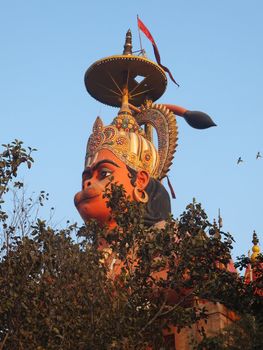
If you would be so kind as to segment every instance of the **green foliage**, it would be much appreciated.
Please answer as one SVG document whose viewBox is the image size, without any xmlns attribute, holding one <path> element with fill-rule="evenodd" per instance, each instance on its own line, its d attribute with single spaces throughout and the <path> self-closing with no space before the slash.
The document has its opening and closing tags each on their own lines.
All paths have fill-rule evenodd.
<svg viewBox="0 0 263 350">
<path fill-rule="evenodd" d="M 261 350 L 263 347 L 263 324 L 255 317 L 251 315 L 247 314 L 248 315 L 243 315 L 243 317 L 226 328 L 216 337 L 210 338 L 205 337 L 203 341 L 197 346 L 197 350 L 244 350 L 242 349 L 251 350 Z"/>
<path fill-rule="evenodd" d="M 2 206 L 4 202 L 3 195 L 9 191 L 9 184 L 12 180 L 15 188 L 19 188 L 23 187 L 23 183 L 19 181 L 14 181 L 14 180 L 17 176 L 18 167 L 23 163 L 27 164 L 28 168 L 32 168 L 31 167 L 33 160 L 31 153 L 36 150 L 29 148 L 28 152 L 22 147 L 23 143 L 20 141 L 16 140 L 10 144 L 5 145 L 1 145 L 5 148 L 1 154 L 0 152 L 0 222 L 5 222 L 8 217 L 7 213 L 3 210 Z"/>
<path fill-rule="evenodd" d="M 0 240 L 1 248 L 8 253 L 10 243 L 18 237 L 16 236 L 23 236 L 30 235 L 31 230 L 31 226 L 36 220 L 38 216 L 40 207 L 43 206 L 45 201 L 48 200 L 49 194 L 42 190 L 37 196 L 26 196 L 26 192 L 24 188 L 24 183 L 18 179 L 18 169 L 24 164 L 30 169 L 34 161 L 31 155 L 36 149 L 29 147 L 25 149 L 22 141 L 16 140 L 10 144 L 3 145 L 3 150 L 0 154 L 0 233 L 1 231 Z"/>
<path fill-rule="evenodd" d="M 31 156 L 32 152 L 37 151 L 28 146 L 28 151 L 22 147 L 24 142 L 16 140 L 9 144 L 3 144 L 4 149 L 0 156 L 0 200 L 2 200 L 2 195 L 9 191 L 9 187 L 8 186 L 10 182 L 14 180 L 17 176 L 17 172 L 19 167 L 22 163 L 26 163 L 28 168 L 30 169 L 34 161 Z M 14 186 L 19 188 L 23 186 L 23 182 L 14 182 Z"/>
<path fill-rule="evenodd" d="M 201 205 L 193 201 L 177 221 L 171 217 L 163 226 L 146 228 L 142 221 L 144 205 L 128 201 L 123 188 L 112 182 L 104 194 L 118 225 L 111 233 L 92 220 L 80 228 L 72 225 L 63 230 L 54 230 L 45 221 L 38 219 L 27 223 L 28 231 L 21 235 L 23 224 L 11 226 L 8 222 L 8 217 L 4 211 L 1 217 L 2 228 L 0 232 L 4 237 L 7 230 L 11 230 L 8 242 L 5 238 L 1 247 L 0 268 L 0 349 L 65 349 L 145 349 L 149 347 L 156 349 L 165 349 L 163 330 L 175 325 L 178 330 L 191 326 L 199 320 L 206 320 L 207 312 L 196 300 L 203 299 L 222 303 L 240 314 L 250 315 L 259 325 L 260 314 L 257 309 L 262 309 L 262 299 L 255 291 L 262 288 L 262 275 L 259 270 L 257 281 L 246 286 L 237 274 L 228 272 L 226 267 L 229 262 L 232 240 L 231 236 L 220 231 L 216 224 L 210 224 Z M 17 142 L 6 146 L 9 155 L 4 151 L 0 158 L 7 162 L 2 167 L 3 195 L 8 191 L 23 157 L 32 162 L 30 152 L 26 156 L 21 144 Z M 224 349 L 222 337 L 210 339 L 204 335 L 203 343 L 197 349 Z M 10 155 L 15 146 L 18 153 L 14 159 Z M 45 193 L 40 193 L 39 206 L 45 197 Z M 73 234 L 78 236 L 78 243 L 72 239 Z M 108 250 L 102 248 L 106 241 Z"/>
<path fill-rule="evenodd" d="M 8 335 L 5 344 L 5 349 L 71 349 L 75 348 L 85 349 L 87 344 L 94 349 L 97 342 L 103 346 L 102 334 L 106 334 L 107 325 L 110 313 L 101 313 L 102 306 L 111 311 L 111 286 L 106 278 L 105 270 L 99 263 L 99 253 L 90 245 L 81 250 L 79 244 L 74 243 L 70 236 L 75 227 L 70 227 L 66 230 L 57 232 L 46 226 L 44 222 L 39 220 L 32 229 L 32 238 L 25 237 L 14 244 L 8 255 L 2 261 L 0 268 L 0 284 L 1 304 L 0 311 L 1 327 L 1 336 Z"/>
</svg>

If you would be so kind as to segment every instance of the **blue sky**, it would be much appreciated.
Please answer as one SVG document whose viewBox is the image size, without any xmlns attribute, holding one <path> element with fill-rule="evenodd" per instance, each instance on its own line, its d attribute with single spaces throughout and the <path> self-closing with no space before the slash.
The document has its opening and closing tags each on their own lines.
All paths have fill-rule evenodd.
<svg viewBox="0 0 263 350">
<path fill-rule="evenodd" d="M 191 110 L 198 110 L 208 113 L 219 126 L 203 131 L 193 129 L 178 117 L 179 133 L 178 146 L 170 176 L 177 198 L 172 204 L 175 217 L 181 214 L 185 207 L 194 197 L 203 204 L 212 222 L 220 207 L 224 225 L 223 229 L 232 233 L 236 240 L 233 256 L 245 253 L 252 247 L 252 233 L 254 228 L 263 242 L 262 207 L 262 187 L 263 159 L 256 160 L 257 151 L 263 152 L 263 115 L 262 111 L 263 51 L 262 39 L 263 33 L 263 3 L 259 0 L 233 0 L 137 1 L 93 1 L 46 0 L 0 1 L 0 143 L 7 143 L 16 138 L 24 141 L 25 145 L 37 148 L 34 166 L 31 171 L 23 174 L 29 193 L 44 189 L 50 193 L 50 200 L 46 208 L 55 207 L 54 223 L 63 226 L 67 220 L 82 222 L 73 204 L 73 196 L 80 189 L 86 143 L 95 117 L 99 114 L 107 125 L 117 113 L 117 109 L 100 104 L 87 94 L 83 81 L 85 70 L 96 60 L 109 55 L 122 53 L 125 34 L 128 28 L 132 29 L 134 48 L 140 49 L 136 21 L 137 13 L 150 30 L 158 46 L 163 64 L 169 67 L 179 84 L 179 89 L 169 80 L 167 91 L 158 102 L 176 104 Z M 151 44 L 142 36 L 148 57 L 154 60 Z M 236 164 L 239 155 L 245 160 L 240 165 Z"/>
</svg>

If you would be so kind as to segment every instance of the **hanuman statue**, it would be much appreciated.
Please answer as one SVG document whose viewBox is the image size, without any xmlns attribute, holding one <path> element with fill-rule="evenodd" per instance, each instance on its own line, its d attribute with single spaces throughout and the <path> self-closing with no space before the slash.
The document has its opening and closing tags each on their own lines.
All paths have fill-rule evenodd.
<svg viewBox="0 0 263 350">
<path fill-rule="evenodd" d="M 106 204 L 106 199 L 102 196 L 112 176 L 117 184 L 122 184 L 129 199 L 145 203 L 146 207 L 144 222 L 145 226 L 151 226 L 166 220 L 171 212 L 170 197 L 162 183 L 163 178 L 167 176 L 177 144 L 178 133 L 176 119 L 176 115 L 182 116 L 192 126 L 200 129 L 215 125 L 207 114 L 200 112 L 192 112 L 178 106 L 173 105 L 153 104 L 164 92 L 167 84 L 165 72 L 161 66 L 143 56 L 135 56 L 132 52 L 131 33 L 129 29 L 126 36 L 123 54 L 107 57 L 96 62 L 88 69 L 85 75 L 85 84 L 88 91 L 95 99 L 106 104 L 120 108 L 119 112 L 110 125 L 104 126 L 102 121 L 98 116 L 94 124 L 93 129 L 87 145 L 84 170 L 82 176 L 82 190 L 75 195 L 75 204 L 83 220 L 95 219 L 102 225 L 107 225 L 111 230 L 116 225 Z M 154 146 L 153 129 L 156 129 L 158 145 Z"/>
</svg>

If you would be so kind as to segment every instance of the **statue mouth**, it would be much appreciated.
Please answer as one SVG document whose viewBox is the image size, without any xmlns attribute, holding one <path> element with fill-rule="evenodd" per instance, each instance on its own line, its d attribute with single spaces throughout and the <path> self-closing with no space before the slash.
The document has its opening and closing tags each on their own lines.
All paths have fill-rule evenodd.
<svg viewBox="0 0 263 350">
<path fill-rule="evenodd" d="M 74 203 L 77 208 L 81 203 L 86 202 L 94 198 L 99 196 L 101 194 L 95 191 L 81 191 L 77 193 L 74 198 Z"/>
</svg>

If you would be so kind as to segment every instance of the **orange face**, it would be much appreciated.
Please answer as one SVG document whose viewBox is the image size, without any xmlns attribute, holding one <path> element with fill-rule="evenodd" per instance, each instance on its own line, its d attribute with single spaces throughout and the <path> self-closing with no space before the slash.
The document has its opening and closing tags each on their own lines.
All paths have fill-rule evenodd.
<svg viewBox="0 0 263 350">
<path fill-rule="evenodd" d="M 129 176 L 129 172 L 125 164 L 120 160 L 110 151 L 106 149 L 102 149 L 97 154 L 93 163 L 85 169 L 82 175 L 82 190 L 75 195 L 74 202 L 81 216 L 85 222 L 89 219 L 95 219 L 102 224 L 106 224 L 110 227 L 114 227 L 114 222 L 111 221 L 110 216 L 110 210 L 106 205 L 106 200 L 102 195 L 110 181 L 109 179 L 112 175 L 114 179 L 113 181 L 123 185 L 126 191 L 126 195 L 133 199 L 133 192 L 134 188 L 131 183 L 131 180 Z"/>
</svg>

